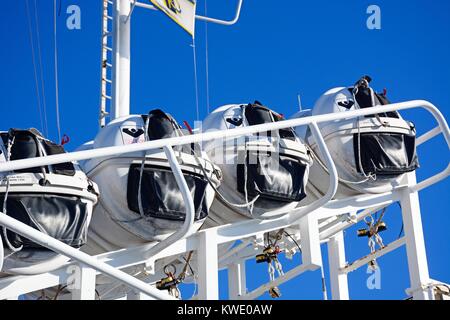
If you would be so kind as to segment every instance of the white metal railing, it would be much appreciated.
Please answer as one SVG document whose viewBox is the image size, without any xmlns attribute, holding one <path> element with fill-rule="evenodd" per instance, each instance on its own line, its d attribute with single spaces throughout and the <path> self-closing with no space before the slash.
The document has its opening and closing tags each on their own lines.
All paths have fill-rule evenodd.
<svg viewBox="0 0 450 320">
<path fill-rule="evenodd" d="M 378 113 L 383 113 L 415 108 L 423 108 L 431 113 L 438 123 L 439 132 L 443 134 L 448 147 L 450 149 L 450 131 L 447 122 L 441 112 L 432 103 L 422 100 L 417 100 L 400 103 L 331 114 L 326 114 L 257 125 L 253 126 L 232 129 L 224 131 L 212 131 L 179 137 L 168 138 L 123 146 L 108 147 L 81 151 L 38 158 L 25 159 L 12 161 L 0 164 L 0 172 L 4 172 L 22 169 L 37 166 L 43 166 L 56 164 L 66 162 L 84 160 L 94 158 L 106 157 L 129 153 L 161 148 L 165 146 L 173 146 L 184 145 L 219 139 L 228 139 L 251 134 L 277 130 L 285 128 L 316 124 L 333 121 L 356 118 Z M 438 180 L 433 179 L 431 183 L 436 183 L 450 174 L 450 164 L 440 175 L 433 176 Z M 431 133 L 427 133 L 424 139 L 419 136 L 419 140 L 429 139 Z M 434 128 L 433 135 L 435 136 L 438 130 Z"/>
<path fill-rule="evenodd" d="M 372 114 L 421 107 L 429 111 L 438 122 L 438 126 L 417 139 L 422 144 L 441 132 L 450 148 L 450 133 L 446 120 L 438 109 L 431 103 L 419 100 L 334 114 L 327 114 L 260 125 L 223 131 L 206 132 L 187 136 L 151 141 L 133 145 L 110 147 L 30 159 L 17 160 L 0 164 L 0 172 L 5 172 L 32 167 L 122 154 L 164 147 L 167 153 L 171 146 L 187 144 L 223 138 L 227 139 L 244 135 L 304 125 L 309 125 L 326 160 L 331 173 L 329 191 L 323 203 L 316 203 L 315 207 L 295 209 L 276 219 L 259 221 L 252 220 L 214 228 L 201 231 L 187 237 L 189 230 L 187 221 L 178 241 L 172 237 L 173 244 L 164 248 L 159 245 L 151 244 L 108 253 L 94 257 L 87 255 L 37 231 L 0 212 L 0 224 L 48 248 L 71 258 L 77 263 L 88 266 L 114 278 L 141 292 L 162 299 L 169 297 L 145 283 L 119 270 L 125 267 L 145 263 L 149 264 L 160 258 L 195 250 L 206 250 L 206 240 L 213 246 L 271 231 L 287 227 L 298 222 L 299 218 L 311 212 L 319 213 L 322 218 L 356 210 L 384 206 L 399 200 L 401 190 L 379 195 L 363 195 L 341 200 L 326 199 L 333 196 L 337 185 L 337 175 L 333 169 L 334 165 L 316 123 L 355 118 Z M 414 193 L 449 176 L 450 165 L 445 170 L 417 184 L 409 186 L 408 193 Z M 55 272 L 59 275 L 57 280 L 49 275 L 49 281 L 43 284 L 43 288 L 58 284 L 65 278 L 62 270 Z M 16 281 L 23 284 L 30 277 L 14 277 L 0 281 L 0 298 L 5 296 L 2 290 L 4 282 Z M 330 237 L 339 232 L 343 225 L 333 229 L 333 234 L 328 229 L 321 231 L 321 237 Z M 206 259 L 202 270 L 208 270 Z M 47 275 L 38 275 L 33 277 L 46 277 Z M 199 253 L 199 260 L 203 255 Z M 202 298 L 209 298 L 203 294 Z M 170 161 L 170 151 L 168 157 Z"/>
<path fill-rule="evenodd" d="M 236 12 L 234 18 L 231 20 L 225 20 L 208 17 L 200 15 L 196 15 L 196 19 L 208 22 L 224 25 L 232 25 L 236 24 L 239 19 L 242 6 L 243 2 L 243 0 L 238 0 L 236 8 Z M 134 4 L 135 6 L 153 10 L 157 11 L 158 9 L 154 6 L 153 5 L 140 2 L 135 2 Z"/>
</svg>

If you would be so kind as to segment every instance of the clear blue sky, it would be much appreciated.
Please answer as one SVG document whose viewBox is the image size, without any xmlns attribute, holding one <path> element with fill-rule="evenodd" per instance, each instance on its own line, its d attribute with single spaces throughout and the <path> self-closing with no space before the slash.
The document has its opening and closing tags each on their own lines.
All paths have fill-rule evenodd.
<svg viewBox="0 0 450 320">
<path fill-rule="evenodd" d="M 320 95 L 329 88 L 353 84 L 361 75 L 368 74 L 374 78 L 373 86 L 380 90 L 386 87 L 393 102 L 424 98 L 436 104 L 447 117 L 450 113 L 450 2 L 446 0 L 346 1 L 289 1 L 245 0 L 239 24 L 231 27 L 209 25 L 209 51 L 210 103 L 212 108 L 228 103 L 250 102 L 257 99 L 287 116 L 297 112 L 297 93 L 301 94 L 304 107 L 311 106 Z M 136 8 L 132 20 L 132 67 L 131 112 L 144 113 L 158 106 L 170 112 L 179 120 L 195 121 L 195 104 L 192 50 L 189 36 L 162 14 Z M 62 9 L 58 22 L 59 77 L 62 132 L 70 135 L 71 141 L 67 148 L 71 150 L 94 137 L 97 131 L 97 117 L 99 104 L 101 0 L 62 0 Z M 0 13 L 0 104 L 1 108 L 0 129 L 5 130 L 11 127 L 40 127 L 25 4 L 25 0 L 4 1 Z M 420 193 L 425 236 L 431 277 L 450 282 L 450 222 L 449 201 L 450 179 Z M 349 275 L 350 295 L 352 299 L 400 299 L 405 297 L 404 289 L 409 286 L 405 250 L 401 249 L 379 260 L 382 270 L 382 290 L 366 289 L 367 271 L 363 268 Z M 50 138 L 56 139 L 56 128 L 53 67 L 53 0 L 38 0 L 37 4 L 49 132 Z M 418 149 L 422 166 L 417 172 L 419 179 L 429 176 L 447 165 L 448 153 L 441 137 Z M 320 272 L 312 272 L 281 286 L 283 298 L 321 299 Z M 204 23 L 197 23 L 197 48 L 200 96 L 200 120 L 206 116 Z M 356 238 L 354 227 L 345 233 L 348 261 L 368 253 L 367 240 Z M 209 0 L 208 13 L 213 16 L 229 18 L 234 14 L 236 0 Z M 401 226 L 398 207 L 391 207 L 386 216 L 389 230 L 382 235 L 387 243 L 397 237 Z M 66 9 L 69 4 L 79 4 L 82 13 L 81 30 L 70 31 L 65 27 Z M 431 117 L 422 110 L 404 112 L 405 117 L 415 122 L 420 134 L 434 127 Z M 366 28 L 366 9 L 371 4 L 380 5 L 382 12 L 382 29 L 371 31 Z M 252 271 L 248 279 L 248 288 L 252 289 L 267 279 L 266 267 L 249 262 L 248 266 Z M 221 297 L 226 295 L 226 273 L 221 273 L 222 284 Z M 199 12 L 203 11 L 203 0 L 199 0 Z M 33 0 L 30 0 L 32 14 L 34 19 Z"/>
</svg>

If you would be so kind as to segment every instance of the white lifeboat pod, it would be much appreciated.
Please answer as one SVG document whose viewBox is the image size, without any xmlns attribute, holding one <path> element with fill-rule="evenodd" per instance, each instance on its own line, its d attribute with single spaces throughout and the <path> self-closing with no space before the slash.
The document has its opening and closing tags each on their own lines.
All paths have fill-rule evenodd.
<svg viewBox="0 0 450 320">
<path fill-rule="evenodd" d="M 401 178 L 404 173 L 414 171 L 418 166 L 415 139 L 416 133 L 414 125 L 410 122 L 403 119 L 397 111 L 339 121 L 320 123 L 319 127 L 338 171 L 339 179 L 339 185 L 336 197 L 349 196 L 364 193 L 380 193 L 387 192 L 402 184 Z M 371 78 L 366 75 L 352 87 L 342 87 L 329 90 L 318 99 L 310 115 L 317 115 L 343 112 L 389 104 L 386 93 L 378 94 L 369 86 Z M 322 194 L 326 192 L 328 185 L 328 172 L 321 157 L 316 144 L 311 137 L 310 131 L 305 126 L 296 128 L 296 132 L 305 139 L 314 152 L 315 160 L 310 172 L 310 184 L 317 188 Z M 304 117 L 306 113 L 299 113 L 293 117 Z"/>
<path fill-rule="evenodd" d="M 98 184 L 101 194 L 101 198 L 95 210 L 88 236 L 89 242 L 84 251 L 93 254 L 135 246 L 151 242 L 163 240 L 182 226 L 186 215 L 185 205 L 180 191 L 165 153 L 161 148 L 142 152 L 131 153 L 105 158 L 91 159 L 81 164 L 89 177 Z M 97 148 L 126 145 L 141 142 L 179 136 L 184 134 L 176 121 L 168 114 L 160 110 L 153 110 L 147 115 L 132 115 L 116 119 L 100 130 L 93 143 L 84 148 Z M 208 214 L 214 198 L 214 187 L 218 187 L 220 174 L 219 169 L 213 165 L 199 147 L 192 150 L 192 145 L 180 147 L 173 147 L 193 199 L 196 213 L 194 227 L 199 228 Z"/>
<path fill-rule="evenodd" d="M 294 208 L 306 197 L 305 191 L 311 159 L 305 146 L 291 127 L 277 131 L 251 135 L 246 137 L 214 140 L 205 142 L 203 148 L 214 163 L 219 166 L 223 174 L 223 180 L 211 209 L 211 213 L 207 222 L 208 225 L 220 225 L 253 218 L 268 219 L 281 215 Z M 222 106 L 211 113 L 203 122 L 202 127 L 203 132 L 219 130 L 220 131 L 278 121 L 282 120 L 282 116 L 257 102 L 253 104 L 243 105 L 236 104 Z"/>
<path fill-rule="evenodd" d="M 97 201 L 98 195 L 97 186 L 87 178 L 76 163 L 69 162 L 54 165 L 23 169 L 5 173 L 0 173 L 0 206 L 7 215 L 73 247 L 78 248 L 86 243 L 88 225 L 91 219 L 93 208 Z M 1 239 L 3 244 L 4 257 L 2 273 L 28 275 L 54 271 L 70 259 L 39 245 L 18 234 L 0 226 Z M 64 148 L 46 139 L 35 129 L 22 130 L 16 129 L 11 129 L 7 132 L 0 132 L 0 162 L 39 157 L 64 153 Z"/>
</svg>

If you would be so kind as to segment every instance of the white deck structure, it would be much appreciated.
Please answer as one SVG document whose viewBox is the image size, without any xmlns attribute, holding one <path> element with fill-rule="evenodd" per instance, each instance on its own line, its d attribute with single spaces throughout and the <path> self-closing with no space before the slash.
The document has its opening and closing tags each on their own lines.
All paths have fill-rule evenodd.
<svg viewBox="0 0 450 320">
<path fill-rule="evenodd" d="M 152 284 L 158 280 L 157 271 L 164 267 L 158 259 L 193 251 L 197 253 L 198 290 L 197 299 L 219 299 L 218 270 L 227 269 L 229 276 L 229 299 L 254 299 L 265 293 L 269 288 L 287 281 L 306 272 L 318 269 L 323 265 L 321 244 L 327 243 L 328 249 L 331 290 L 331 298 L 344 300 L 349 298 L 347 274 L 372 260 L 406 245 L 410 284 L 407 292 L 415 299 L 435 299 L 434 288 L 438 282 L 429 278 L 418 192 L 446 178 L 450 173 L 450 164 L 441 172 L 421 182 L 416 182 L 415 172 L 404 175 L 404 185 L 384 194 L 365 194 L 338 200 L 332 200 L 337 188 L 338 180 L 336 169 L 318 128 L 317 123 L 343 120 L 378 113 L 415 108 L 423 108 L 435 118 L 437 126 L 416 140 L 419 146 L 440 134 L 444 137 L 447 145 L 442 148 L 450 148 L 450 132 L 447 122 L 439 110 L 430 102 L 418 100 L 336 114 L 326 114 L 230 130 L 223 132 L 208 132 L 117 147 L 111 147 L 70 153 L 39 158 L 11 161 L 0 165 L 0 172 L 86 159 L 109 156 L 164 147 L 178 181 L 184 180 L 172 150 L 172 146 L 223 138 L 237 137 L 252 133 L 270 131 L 288 127 L 309 126 L 324 158 L 330 174 L 329 190 L 324 197 L 306 207 L 291 210 L 281 217 L 273 220 L 253 220 L 216 227 L 191 233 L 192 220 L 187 216 L 184 227 L 171 237 L 168 241 L 110 252 L 96 256 L 91 256 L 62 243 L 0 212 L 0 225 L 46 247 L 71 258 L 70 262 L 54 272 L 29 276 L 9 276 L 0 278 L 0 299 L 16 299 L 23 294 L 75 281 L 77 285 L 71 292 L 71 299 L 96 299 L 96 275 L 103 274 L 122 282 L 132 289 L 128 295 L 127 299 L 174 299 L 164 291 L 157 290 Z M 131 13 L 135 6 L 146 7 L 152 6 L 129 0 L 104 0 L 106 11 L 105 21 L 112 21 L 114 26 L 112 51 L 113 62 L 103 64 L 112 68 L 112 80 L 106 79 L 106 72 L 102 77 L 102 82 L 112 84 L 111 97 L 103 90 L 100 124 L 108 113 L 114 118 L 129 114 L 129 84 L 130 62 L 129 40 Z M 302 263 L 276 279 L 250 292 L 246 292 L 246 278 L 245 261 L 253 258 L 261 249 L 257 244 L 265 233 L 289 227 L 299 228 L 299 234 L 295 235 L 302 248 Z M 401 203 L 404 228 L 404 236 L 372 254 L 350 263 L 346 262 L 343 231 L 361 220 L 372 212 L 398 201 Z M 121 270 L 132 266 L 144 269 L 151 275 L 144 282 Z M 238 240 L 243 242 L 222 256 L 218 256 L 218 245 Z M 237 21 L 242 4 L 239 0 L 236 17 L 230 22 L 204 17 L 197 17 L 207 21 L 229 25 Z M 181 188 L 187 198 L 192 197 L 186 188 Z M 111 108 L 107 110 L 106 101 L 111 98 Z M 109 5 L 114 8 L 112 17 L 108 13 Z M 105 27 L 105 37 L 111 35 Z"/>
</svg>

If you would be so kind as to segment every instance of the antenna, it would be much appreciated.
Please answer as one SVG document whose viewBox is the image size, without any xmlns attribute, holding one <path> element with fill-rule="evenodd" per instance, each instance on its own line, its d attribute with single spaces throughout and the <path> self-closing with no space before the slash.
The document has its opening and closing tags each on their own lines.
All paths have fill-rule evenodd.
<svg viewBox="0 0 450 320">
<path fill-rule="evenodd" d="M 298 99 L 298 103 L 299 111 L 303 111 L 302 110 L 301 95 L 299 93 L 297 96 Z"/>
</svg>

